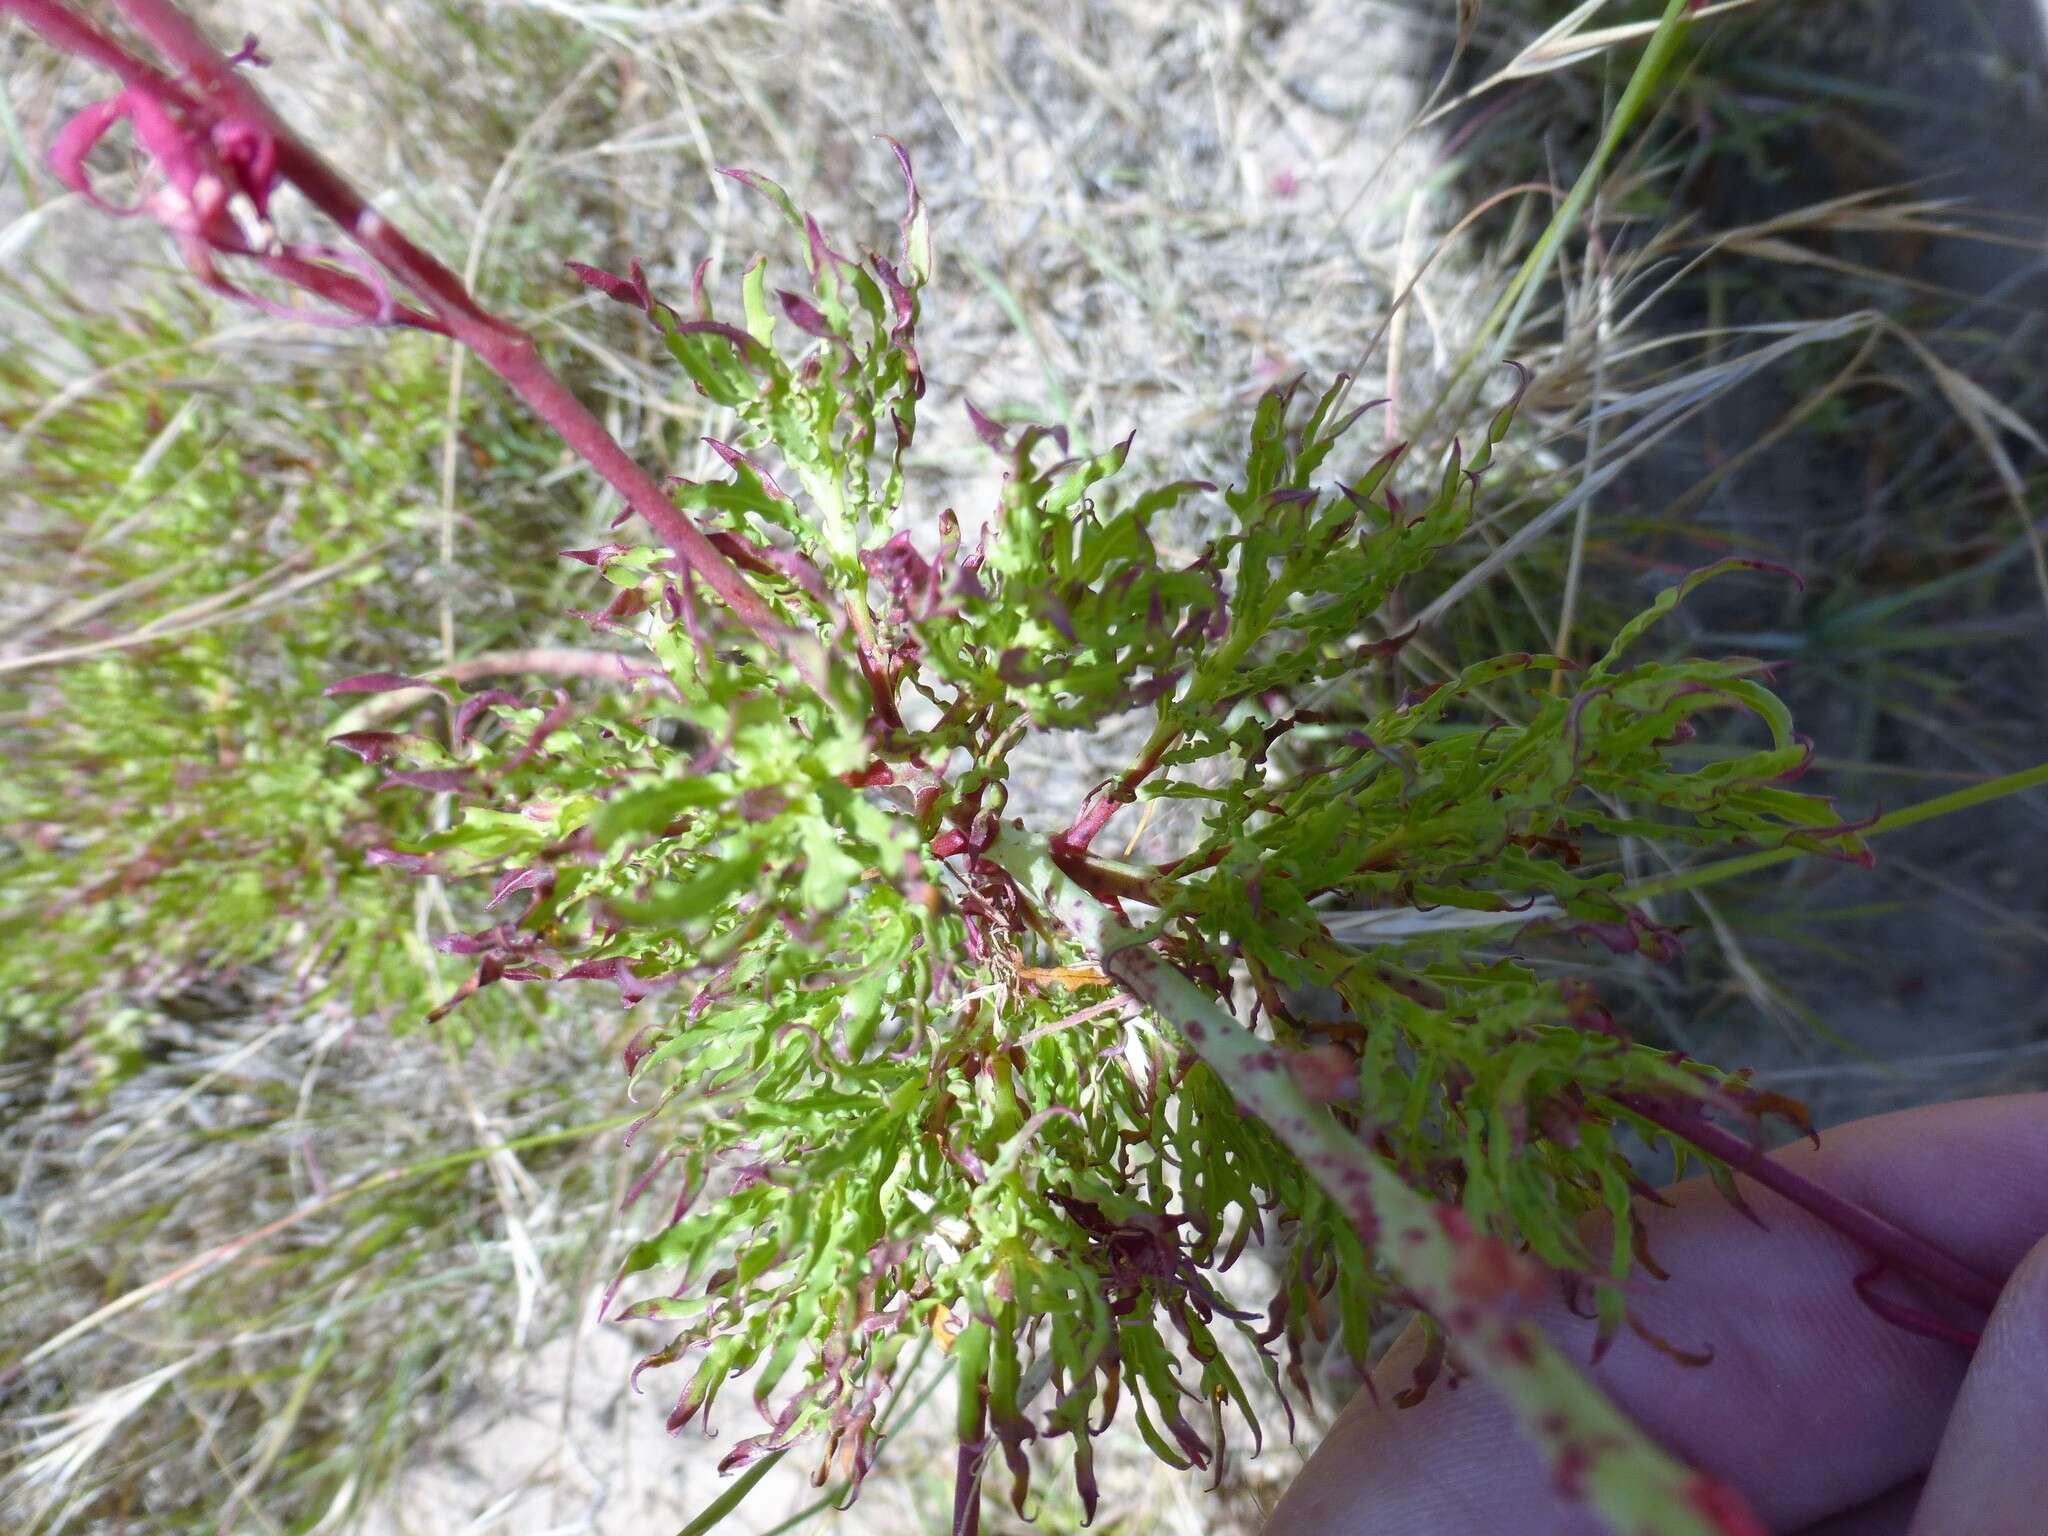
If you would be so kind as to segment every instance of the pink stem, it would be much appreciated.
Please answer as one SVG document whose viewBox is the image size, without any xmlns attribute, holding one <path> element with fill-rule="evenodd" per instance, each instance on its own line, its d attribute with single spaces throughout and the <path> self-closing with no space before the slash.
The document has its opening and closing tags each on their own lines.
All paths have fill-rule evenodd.
<svg viewBox="0 0 2048 1536">
<path fill-rule="evenodd" d="M 1773 1191 L 1884 1260 L 1892 1268 L 1917 1275 L 1987 1315 L 1994 1308 L 2002 1288 L 1935 1245 L 1816 1183 L 1769 1156 L 1759 1146 L 1706 1120 L 1700 1111 L 1630 1094 L 1619 1099 L 1630 1110 Z"/>
<path fill-rule="evenodd" d="M 601 475 L 744 624 L 781 650 L 791 636 L 751 584 L 543 363 L 529 334 L 478 305 L 457 276 L 394 228 L 286 125 L 260 94 L 169 0 L 116 0 L 122 12 L 183 73 L 190 89 L 135 58 L 55 0 L 0 0 L 0 12 L 14 11 L 55 46 L 114 71 L 131 88 L 154 92 L 174 102 L 255 126 L 274 140 L 279 172 L 358 246 L 415 295 L 455 338 L 502 378 L 569 446 Z"/>
<path fill-rule="evenodd" d="M 1138 761 L 1122 775 L 1115 786 L 1088 803 L 1073 825 L 1055 840 L 1059 848 L 1077 854 L 1085 854 L 1095 837 L 1113 816 L 1120 806 L 1133 800 L 1139 787 L 1157 769 L 1160 760 L 1179 735 L 1178 731 L 1157 733 Z"/>
<path fill-rule="evenodd" d="M 0 0 L 0 12 L 13 11 L 60 51 L 91 61 L 119 76 L 126 86 L 159 94 L 182 104 L 190 100 L 168 77 L 134 57 L 54 0 Z"/>
</svg>

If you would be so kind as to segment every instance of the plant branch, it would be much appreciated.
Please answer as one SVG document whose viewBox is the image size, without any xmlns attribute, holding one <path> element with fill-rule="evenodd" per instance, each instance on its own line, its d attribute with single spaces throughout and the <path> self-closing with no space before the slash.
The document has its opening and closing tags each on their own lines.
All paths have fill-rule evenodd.
<svg viewBox="0 0 2048 1536">
<path fill-rule="evenodd" d="M 159 95 L 189 107 L 191 99 L 171 78 L 138 59 L 55 0 L 0 0 L 0 12 L 13 11 L 53 46 L 66 53 L 87 60 L 117 75 L 125 86 Z"/>
<path fill-rule="evenodd" d="M 1134 900 L 1157 908 L 1165 903 L 1160 880 L 1151 872 L 1119 862 L 1082 856 L 1063 840 L 1055 838 L 1050 847 L 1051 856 L 1066 875 L 1098 899 Z"/>
<path fill-rule="evenodd" d="M 1861 832 L 1867 838 L 1899 830 L 2048 784 L 2048 761 L 2029 768 L 2011 773 L 1880 816 Z M 1616 893 L 1618 899 L 1632 905 L 1648 899 L 1695 889 L 1794 860 L 1809 850 L 1789 844 L 1707 863 L 1627 886 Z"/>
<path fill-rule="evenodd" d="M 1162 720 L 1156 727 L 1137 760 L 1115 783 L 1089 802 L 1059 842 L 1062 849 L 1084 855 L 1094 838 L 1114 815 L 1119 806 L 1132 802 L 1138 788 L 1158 767 L 1161 759 L 1179 737 L 1181 729 Z"/>
<path fill-rule="evenodd" d="M 268 139 L 279 179 L 295 187 L 384 271 L 404 285 L 452 337 L 475 353 L 643 518 L 689 570 L 701 578 L 738 620 L 787 655 L 796 639 L 745 577 L 546 366 L 529 334 L 479 305 L 455 274 L 383 218 L 282 120 L 263 97 L 169 0 L 117 0 L 121 11 L 180 71 L 189 88 L 138 60 L 56 0 L 0 0 L 0 12 L 13 11 L 55 46 L 116 72 L 126 86 L 198 117 L 198 128 L 232 125 Z M 794 659 L 809 680 L 823 674 L 822 653 L 807 647 Z"/>
<path fill-rule="evenodd" d="M 748 1468 L 710 1504 L 678 1532 L 676 1536 L 709 1536 L 746 1498 L 755 1486 L 771 1472 L 789 1452 L 788 1446 L 767 1453 Z"/>
<path fill-rule="evenodd" d="M 1547 1278 L 1540 1267 L 1413 1187 L 1392 1165 L 1342 1128 L 1326 1107 L 1312 1101 L 1287 1067 L 1285 1053 L 1248 1031 L 1215 999 L 1169 964 L 1146 940 L 1061 873 L 1050 848 L 1004 831 L 986 854 L 1041 899 L 1108 974 L 1165 1021 L 1302 1164 L 1383 1259 L 1395 1281 L 1444 1328 L 1463 1362 L 1505 1399 L 1521 1429 L 1560 1475 L 1570 1470 L 1590 1507 L 1614 1529 L 1660 1536 L 1743 1536 L 1762 1530 L 1732 1492 L 1657 1447 L 1533 1325 L 1518 1315 L 1522 1302 L 1542 1294 Z"/>
<path fill-rule="evenodd" d="M 433 669 L 431 675 L 461 683 L 502 676 L 538 676 L 629 683 L 647 678 L 673 688 L 665 672 L 634 664 L 624 653 L 564 648 L 540 647 L 486 652 Z M 345 734 L 370 728 L 403 715 L 436 696 L 435 689 L 423 686 L 374 695 L 339 718 L 330 729 L 329 735 Z"/>
<path fill-rule="evenodd" d="M 1825 1223 L 1898 1270 L 1914 1274 L 1987 1315 L 1996 1305 L 2001 1288 L 1942 1249 L 1770 1158 L 1762 1147 L 1707 1120 L 1697 1106 L 1672 1104 L 1640 1095 L 1626 1095 L 1616 1100 L 1629 1110 L 1738 1171 Z"/>
</svg>

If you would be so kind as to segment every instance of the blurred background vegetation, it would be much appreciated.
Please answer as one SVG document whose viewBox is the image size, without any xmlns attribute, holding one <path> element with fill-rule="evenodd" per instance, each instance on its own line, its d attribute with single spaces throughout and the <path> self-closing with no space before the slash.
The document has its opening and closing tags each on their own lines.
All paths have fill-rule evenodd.
<svg viewBox="0 0 2048 1536">
<path fill-rule="evenodd" d="M 645 331 L 564 279 L 561 260 L 641 260 L 671 294 L 705 256 L 726 284 L 773 234 L 714 165 L 758 166 L 850 240 L 883 240 L 901 197 L 875 132 L 908 142 L 937 221 L 940 266 L 923 335 L 939 395 L 917 472 L 920 498 L 977 516 L 994 484 L 954 395 L 1067 424 L 1085 448 L 1139 429 L 1138 454 L 1193 475 L 1226 463 L 1258 392 L 1295 374 L 1354 370 L 1390 402 L 1367 426 L 1431 462 L 1488 335 L 1537 377 L 1481 526 L 1442 577 L 1419 666 L 1518 648 L 1585 653 L 1673 573 L 1733 549 L 1794 565 L 1808 585 L 1710 588 L 1669 643 L 1771 660 L 1846 812 L 1896 808 L 2048 756 L 2048 560 L 2043 557 L 2048 80 L 2037 0 L 1767 0 L 1709 8 L 1508 327 L 1497 305 L 1599 141 L 1659 5 L 1221 0 L 792 0 L 787 4 L 308 2 L 201 11 L 223 39 L 260 28 L 272 97 L 388 213 L 517 316 L 645 463 L 696 475 L 707 409 L 648 349 Z M 0 743 L 0 1524 L 28 1531 L 669 1531 L 715 1496 L 717 1446 L 661 1441 L 657 1406 L 620 1393 L 631 1343 L 592 1317 L 631 1223 L 616 1052 L 628 1020 L 604 1000 L 494 988 L 428 1026 L 464 971 L 430 947 L 457 916 L 371 859 L 432 809 L 326 743 L 348 705 L 319 690 L 349 672 L 467 666 L 515 690 L 596 689 L 505 660 L 619 645 L 571 613 L 595 605 L 592 573 L 555 552 L 602 541 L 614 504 L 491 384 L 430 340 L 308 331 L 197 299 L 161 239 L 60 196 L 40 164 L 53 127 L 106 85 L 4 30 L 8 169 L 0 194 Z M 2048 911 L 2038 857 L 2048 797 L 2037 791 L 1887 838 L 1875 873 L 1803 863 L 1661 902 L 1688 953 L 1606 983 L 1630 1026 L 1810 1100 L 1822 1119 L 2048 1081 Z M 1119 1531 L 1252 1529 L 1296 1462 L 1284 1447 L 1204 1488 L 1133 1458 L 1104 1472 L 1106 1524 Z M 799 1483 L 764 1487 L 736 1529 L 932 1528 L 947 1507 L 910 1392 L 881 1476 L 844 1516 Z M 1068 799 L 1118 759 L 1118 742 L 1074 739 L 1034 768 Z M 1050 1496 L 1040 1531 L 1079 1519 Z"/>
</svg>

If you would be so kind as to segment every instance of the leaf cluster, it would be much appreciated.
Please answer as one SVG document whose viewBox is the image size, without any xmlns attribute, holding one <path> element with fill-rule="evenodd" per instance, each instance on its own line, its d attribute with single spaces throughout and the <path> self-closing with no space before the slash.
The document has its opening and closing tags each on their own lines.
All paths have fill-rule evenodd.
<svg viewBox="0 0 2048 1536">
<path fill-rule="evenodd" d="M 1141 1438 L 1173 1466 L 1218 1466 L 1230 1426 L 1307 1393 L 1306 1352 L 1325 1339 L 1361 1356 L 1380 1304 L 1398 1299 L 1377 1252 L 1169 1024 L 1136 1005 L 1014 875 L 1031 785 L 1011 764 L 1032 736 L 1140 717 L 1151 733 L 1127 771 L 1073 807 L 1030 806 L 1049 863 L 1258 1027 L 1299 1082 L 1429 1193 L 1566 1272 L 1620 1278 L 1639 1257 L 1626 1140 L 1663 1134 L 1627 1107 L 1640 1092 L 1745 1097 L 1739 1081 L 1630 1042 L 1582 980 L 1603 954 L 1667 958 L 1679 940 L 1630 904 L 1615 849 L 1621 838 L 1801 845 L 1859 859 L 1863 844 L 1826 804 L 1788 787 L 1807 757 L 1757 663 L 1647 658 L 1647 630 L 1713 568 L 1671 588 L 1583 674 L 1555 656 L 1476 657 L 1434 677 L 1399 616 L 1403 585 L 1460 540 L 1520 392 L 1432 466 L 1391 450 L 1344 478 L 1348 382 L 1260 401 L 1237 481 L 1123 488 L 1130 443 L 1075 458 L 1060 429 L 969 418 L 1008 473 L 971 545 L 956 516 L 906 506 L 904 468 L 927 387 L 915 330 L 933 258 L 913 181 L 899 258 L 853 262 L 764 177 L 733 173 L 781 207 L 802 244 L 807 293 L 771 289 L 764 261 L 746 269 L 737 321 L 716 318 L 701 269 L 687 311 L 657 300 L 642 276 L 578 269 L 585 282 L 644 311 L 696 388 L 732 421 L 713 446 L 732 477 L 677 492 L 774 605 L 784 636 L 726 623 L 675 556 L 620 544 L 579 554 L 613 589 L 601 622 L 641 638 L 673 694 L 641 693 L 639 720 L 475 700 L 503 728 L 413 752 L 421 786 L 461 797 L 449 829 L 407 846 L 422 870 L 488 878 L 525 913 L 448 941 L 479 959 L 468 987 L 602 981 L 645 1016 L 627 1054 L 654 1217 L 619 1278 L 677 1332 L 642 1368 L 689 1362 L 670 1428 L 708 1417 L 724 1386 L 746 1376 L 764 1423 L 725 1457 L 732 1469 L 812 1439 L 857 1487 L 875 1457 L 874 1423 L 916 1341 L 935 1336 L 957 1366 L 964 1499 L 990 1451 L 1006 1459 L 1016 1509 L 1030 1509 L 1029 1441 L 1070 1438 L 1083 1508 L 1096 1505 L 1091 1446 L 1127 1404 Z M 1190 816 L 1175 858 L 1142 866 L 1100 856 L 1091 842 L 1125 808 L 1167 801 Z M 1198 501 L 1218 529 L 1189 557 L 1158 530 Z M 1587 1252 L 1577 1218 L 1612 1212 L 1612 1246 Z M 1256 1249 L 1267 1276 L 1255 1295 L 1232 1266 Z M 1604 1320 L 1621 1323 L 1621 1291 L 1603 1287 Z"/>
</svg>

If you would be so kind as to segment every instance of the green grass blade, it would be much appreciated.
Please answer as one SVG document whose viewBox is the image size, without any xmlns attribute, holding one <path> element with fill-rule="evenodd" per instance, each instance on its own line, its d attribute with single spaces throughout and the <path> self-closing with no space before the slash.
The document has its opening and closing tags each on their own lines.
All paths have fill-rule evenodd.
<svg viewBox="0 0 2048 1536">
<path fill-rule="evenodd" d="M 1866 837 L 1892 832 L 1998 800 L 2048 783 L 2048 761 L 2036 766 L 1996 778 L 1883 815 L 1863 832 Z M 1799 858 L 1808 851 L 1788 845 L 1719 860 L 1628 886 L 1618 893 L 1621 899 L 1630 903 L 1705 887 Z"/>
</svg>

